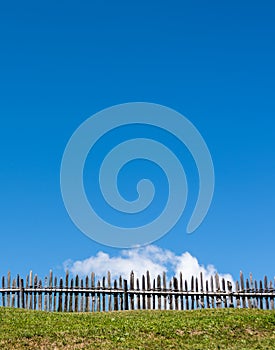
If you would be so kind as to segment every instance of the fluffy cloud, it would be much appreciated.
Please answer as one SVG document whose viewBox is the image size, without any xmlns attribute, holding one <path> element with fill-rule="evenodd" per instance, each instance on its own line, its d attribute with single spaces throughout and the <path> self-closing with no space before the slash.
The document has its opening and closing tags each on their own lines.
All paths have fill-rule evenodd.
<svg viewBox="0 0 275 350">
<path fill-rule="evenodd" d="M 171 251 L 152 245 L 147 246 L 130 250 L 122 250 L 119 256 L 112 257 L 108 254 L 101 251 L 95 255 L 81 261 L 77 261 L 67 260 L 63 265 L 64 269 L 69 271 L 74 275 L 84 276 L 94 272 L 98 278 L 106 275 L 107 271 L 111 272 L 113 278 L 118 278 L 120 275 L 124 278 L 128 279 L 131 271 L 133 270 L 136 277 L 140 278 L 148 269 L 152 278 L 156 278 L 158 274 L 162 274 L 163 270 L 167 273 L 168 279 L 174 276 L 178 277 L 181 271 L 185 280 L 190 281 L 192 276 L 198 277 L 202 273 L 205 281 L 218 272 L 213 265 L 204 266 L 199 264 L 198 259 L 187 252 L 180 255 L 177 255 Z M 219 275 L 229 281 L 233 282 L 233 277 L 229 274 L 219 274 Z"/>
</svg>

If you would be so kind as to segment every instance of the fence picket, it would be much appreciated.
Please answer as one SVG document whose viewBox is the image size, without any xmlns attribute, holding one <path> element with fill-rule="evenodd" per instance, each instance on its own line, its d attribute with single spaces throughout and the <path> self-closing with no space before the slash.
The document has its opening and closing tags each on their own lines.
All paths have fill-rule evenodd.
<svg viewBox="0 0 275 350">
<path fill-rule="evenodd" d="M 166 292 L 166 274 L 167 273 L 163 272 L 163 291 Z M 167 310 L 167 296 L 168 295 L 164 294 L 164 309 Z"/>
<path fill-rule="evenodd" d="M 10 271 L 8 271 L 7 280 L 7 286 L 9 290 L 11 286 L 11 276 Z M 10 292 L 8 292 L 7 295 L 7 306 L 10 307 L 11 303 L 10 296 Z M 28 295 L 27 293 L 26 295 Z"/>
</svg>

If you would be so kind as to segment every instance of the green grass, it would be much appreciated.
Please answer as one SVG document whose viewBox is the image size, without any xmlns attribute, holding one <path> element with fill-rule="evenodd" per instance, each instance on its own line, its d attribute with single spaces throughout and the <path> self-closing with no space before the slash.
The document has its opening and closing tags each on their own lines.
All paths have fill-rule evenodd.
<svg viewBox="0 0 275 350">
<path fill-rule="evenodd" d="M 275 349 L 275 311 L 232 309 L 185 311 L 140 311 L 97 313 L 53 313 L 6 308 L 0 308 L 0 349 L 113 349 L 159 349 L 163 350 L 172 349 Z"/>
</svg>

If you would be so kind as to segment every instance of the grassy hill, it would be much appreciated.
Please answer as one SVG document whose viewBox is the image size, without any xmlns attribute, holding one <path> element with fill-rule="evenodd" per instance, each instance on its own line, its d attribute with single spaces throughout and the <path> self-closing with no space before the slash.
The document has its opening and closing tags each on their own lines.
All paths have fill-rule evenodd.
<svg viewBox="0 0 275 350">
<path fill-rule="evenodd" d="M 275 349 L 275 312 L 271 311 L 240 309 L 203 310 L 187 311 L 140 311 L 97 313 L 52 313 L 6 308 L 0 308 L 0 349 L 108 349 L 188 349 Z"/>
</svg>

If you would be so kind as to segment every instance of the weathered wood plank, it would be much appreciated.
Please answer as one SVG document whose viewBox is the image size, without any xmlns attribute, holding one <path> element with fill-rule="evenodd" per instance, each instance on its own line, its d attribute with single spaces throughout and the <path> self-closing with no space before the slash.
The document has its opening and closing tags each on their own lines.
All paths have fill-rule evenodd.
<svg viewBox="0 0 275 350">
<path fill-rule="evenodd" d="M 7 278 L 7 284 L 8 290 L 11 286 L 11 276 L 10 271 L 8 271 Z M 10 293 L 11 292 L 7 292 L 7 305 L 9 308 L 11 304 Z M 26 299 L 26 304 L 28 308 L 28 302 Z"/>
<path fill-rule="evenodd" d="M 69 272 L 70 271 L 66 270 L 65 279 L 65 286 L 64 286 L 66 290 L 65 292 L 64 301 L 64 312 L 67 312 L 69 309 L 68 300 L 69 296 L 68 292 L 69 284 Z M 50 296 L 50 310 L 52 306 L 51 307 L 52 302 L 51 293 Z M 51 280 L 51 278 L 49 279 Z M 50 282 L 51 285 L 51 281 Z"/>
<path fill-rule="evenodd" d="M 223 277 L 222 279 L 222 292 L 225 293 L 226 293 L 225 279 Z M 223 296 L 224 307 L 227 308 L 228 306 L 227 300 L 227 296 Z"/>
<path fill-rule="evenodd" d="M 229 281 L 227 281 L 227 285 L 229 298 L 229 307 L 232 308 L 234 307 L 234 304 L 232 292 L 233 287 L 232 289 L 232 283 Z"/>
<path fill-rule="evenodd" d="M 35 274 L 34 279 L 34 286 L 33 284 L 34 289 L 33 304 L 33 309 L 36 310 L 37 308 L 37 292 L 36 290 L 38 286 L 38 278 L 37 274 Z"/>
<path fill-rule="evenodd" d="M 237 295 L 236 298 L 236 307 L 239 308 L 241 307 L 241 303 L 239 295 Z M 240 291 L 239 284 L 238 280 L 237 282 L 236 280 L 236 287 L 235 285 L 236 293 L 238 293 Z"/>
<path fill-rule="evenodd" d="M 102 311 L 105 312 L 106 310 L 106 298 L 105 293 L 104 291 L 106 287 L 105 284 L 105 276 L 103 276 L 102 281 L 102 286 L 103 290 L 102 297 Z M 108 302 L 109 304 L 109 299 Z"/>
<path fill-rule="evenodd" d="M 178 280 L 175 276 L 173 279 L 173 287 L 174 291 L 178 292 L 179 291 L 178 284 Z M 176 295 L 174 296 L 175 310 L 177 310 L 179 309 L 179 295 Z"/>
<path fill-rule="evenodd" d="M 168 301 L 169 299 L 169 309 L 172 310 L 173 308 L 173 302 L 172 287 L 172 282 L 170 279 L 169 286 L 169 290 L 170 292 L 169 297 Z"/>
<path fill-rule="evenodd" d="M 150 275 L 149 271 L 146 272 L 147 282 L 147 309 L 149 309 L 150 311 L 151 307 L 151 288 Z"/>
<path fill-rule="evenodd" d="M 41 312 L 42 308 L 42 293 L 40 290 L 38 293 L 38 308 Z M 38 283 L 38 287 L 39 289 L 42 288 L 42 280 L 40 279 Z"/>
<path fill-rule="evenodd" d="M 179 276 L 180 280 L 180 291 L 182 294 L 183 290 L 183 279 L 182 272 L 180 272 L 180 278 Z M 184 303 L 183 296 L 181 293 L 180 298 L 180 309 L 183 310 L 184 310 Z"/>
<path fill-rule="evenodd" d="M 89 312 L 90 310 L 90 294 L 89 292 L 85 294 L 85 312 Z M 86 276 L 85 281 L 85 286 L 87 290 L 89 287 L 89 278 L 90 277 Z"/>
<path fill-rule="evenodd" d="M 98 280 L 97 286 L 97 290 L 98 290 L 96 297 L 97 295 L 97 300 L 96 302 L 97 306 L 96 311 L 97 309 L 97 312 L 101 311 L 101 295 L 100 291 L 101 287 L 100 284 L 100 280 Z"/>
<path fill-rule="evenodd" d="M 29 309 L 32 310 L 33 308 L 33 295 L 32 290 L 29 295 Z M 33 276 L 32 269 L 29 274 L 29 288 L 32 289 L 33 287 Z"/>
<path fill-rule="evenodd" d="M 264 292 L 268 292 L 268 281 L 267 276 L 264 276 Z M 269 297 L 265 297 L 265 302 L 267 311 L 269 308 Z"/>
<path fill-rule="evenodd" d="M 124 279 L 124 310 L 129 310 L 128 294 L 128 283 L 126 279 Z"/>
<path fill-rule="evenodd" d="M 123 295 L 124 295 L 122 291 L 120 294 L 120 298 L 119 302 L 120 306 L 120 310 L 123 310 L 124 303 L 123 300 Z M 119 287 L 121 291 L 123 288 L 122 277 L 121 275 L 119 278 Z"/>
<path fill-rule="evenodd" d="M 74 307 L 73 306 L 73 292 L 72 292 L 74 285 L 74 281 L 72 277 L 70 283 L 70 288 L 71 292 L 69 294 L 69 312 L 73 312 Z"/>
<path fill-rule="evenodd" d="M 91 287 L 93 291 L 95 287 L 95 274 L 93 271 L 91 274 Z M 92 312 L 95 312 L 95 292 L 92 292 Z"/>
<path fill-rule="evenodd" d="M 49 311 L 52 311 L 53 302 L 52 298 L 53 299 L 52 291 L 53 285 L 53 272 L 54 271 L 50 270 L 49 275 L 49 284 L 50 292 L 48 293 L 49 303 Z M 68 271 L 66 271 L 66 282 L 67 284 L 68 272 Z"/>
<path fill-rule="evenodd" d="M 201 294 L 200 299 L 200 304 L 201 308 L 205 308 L 204 297 L 204 288 L 203 275 L 201 271 L 200 274 L 200 290 Z"/>
<path fill-rule="evenodd" d="M 145 284 L 145 277 L 146 276 L 142 275 L 142 292 L 143 290 L 142 299 L 142 309 L 145 310 L 146 308 L 146 302 L 145 289 L 146 291 Z"/>
<path fill-rule="evenodd" d="M 163 272 L 163 291 L 166 292 L 166 285 L 167 287 L 166 280 L 166 274 L 167 273 Z M 167 310 L 167 296 L 168 295 L 164 294 L 164 310 Z"/>
<path fill-rule="evenodd" d="M 82 291 L 80 294 L 80 312 L 84 312 L 84 294 Z M 84 284 L 83 277 L 80 281 L 80 289 L 83 290 L 84 288 Z"/>
<path fill-rule="evenodd" d="M 189 310 L 189 299 L 188 294 L 186 294 L 185 299 L 185 309 L 188 310 Z M 185 280 L 185 285 L 184 283 L 185 288 L 185 292 L 188 293 L 188 282 L 189 281 Z"/>
<path fill-rule="evenodd" d="M 157 291 L 161 292 L 161 277 L 159 274 L 157 277 Z M 158 294 L 158 308 L 160 311 L 161 307 L 161 294 Z"/>
<path fill-rule="evenodd" d="M 209 308 L 210 308 L 210 301 L 208 291 L 209 293 L 209 284 L 208 286 L 209 282 L 210 281 L 206 280 L 206 307 Z"/>
<path fill-rule="evenodd" d="M 135 272 L 131 271 L 130 278 L 130 289 L 131 291 L 134 290 L 134 273 Z M 130 296 L 130 306 L 131 310 L 134 310 L 134 294 L 131 293 Z"/>
<path fill-rule="evenodd" d="M 74 294 L 74 312 L 78 312 L 79 310 L 79 295 L 77 290 L 79 289 L 79 278 L 78 273 L 75 278 L 75 286 L 76 292 Z"/>
<path fill-rule="evenodd" d="M 220 285 L 220 281 L 218 273 L 216 273 L 215 276 L 216 292 L 218 293 L 222 292 L 221 291 Z M 218 294 L 216 297 L 216 304 L 217 308 L 221 308 L 222 306 L 222 302 L 220 294 Z"/>
<path fill-rule="evenodd" d="M 108 310 L 111 311 L 112 311 L 112 297 L 110 293 L 108 296 Z M 110 290 L 112 285 L 111 282 L 111 273 L 109 270 L 107 275 L 108 283 L 108 287 Z"/>
<path fill-rule="evenodd" d="M 116 292 L 114 295 L 114 311 L 117 311 L 118 309 L 118 295 Z M 114 285 L 114 290 L 117 290 L 117 281 L 115 278 Z"/>
<path fill-rule="evenodd" d="M 245 293 L 244 278 L 243 273 L 244 272 L 240 271 L 240 286 L 242 294 L 244 291 Z M 244 297 L 242 297 L 242 307 L 245 308 L 246 308 L 246 298 Z"/>
<path fill-rule="evenodd" d="M 191 310 L 194 310 L 195 306 L 194 308 L 195 305 L 194 300 L 194 296 L 195 295 L 191 294 Z M 191 291 L 193 294 L 194 290 L 194 276 L 192 276 L 191 279 Z"/>
<path fill-rule="evenodd" d="M 59 292 L 58 299 L 58 307 L 57 311 L 60 312 L 64 311 L 63 310 L 62 300 L 63 292 L 61 292 L 63 291 Z M 62 291 L 63 287 L 63 280 L 61 277 L 59 283 L 59 287 Z"/>
</svg>

